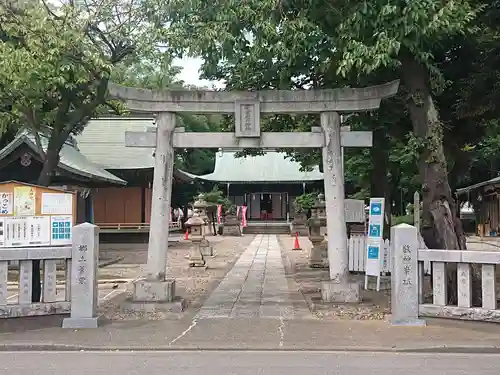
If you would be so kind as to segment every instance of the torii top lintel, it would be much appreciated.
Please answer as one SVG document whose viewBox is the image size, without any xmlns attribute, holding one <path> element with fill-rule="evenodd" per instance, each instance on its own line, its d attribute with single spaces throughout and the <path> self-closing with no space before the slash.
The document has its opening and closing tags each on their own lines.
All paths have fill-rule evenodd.
<svg viewBox="0 0 500 375">
<path fill-rule="evenodd" d="M 384 84 L 362 88 L 349 88 L 310 90 L 292 90 L 236 91 L 181 90 L 157 91 L 121 86 L 113 84 L 109 84 L 109 93 L 112 98 L 124 100 L 130 110 L 141 112 L 157 113 L 162 112 L 187 112 L 203 114 L 208 113 L 236 113 L 239 104 L 250 103 L 258 105 L 260 113 L 314 113 L 335 111 L 340 112 L 349 112 L 373 110 L 379 107 L 381 99 L 393 96 L 397 93 L 399 85 L 399 79 Z"/>
</svg>

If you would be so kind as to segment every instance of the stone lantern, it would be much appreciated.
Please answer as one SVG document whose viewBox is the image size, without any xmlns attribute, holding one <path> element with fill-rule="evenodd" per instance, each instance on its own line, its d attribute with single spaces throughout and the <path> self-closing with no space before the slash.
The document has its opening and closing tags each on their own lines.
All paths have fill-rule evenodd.
<svg viewBox="0 0 500 375">
<path fill-rule="evenodd" d="M 298 209 L 295 205 L 295 210 L 294 217 L 291 224 L 291 235 L 294 236 L 298 233 L 299 236 L 307 236 L 308 234 L 307 221 L 307 213 L 302 210 L 298 210 Z"/>
<path fill-rule="evenodd" d="M 310 267 L 317 268 L 325 268 L 328 266 L 327 249 L 327 244 L 324 240 L 324 236 L 322 232 L 322 228 L 326 227 L 326 214 L 324 196 L 323 194 L 319 194 L 317 199 L 311 210 L 311 217 L 308 221 L 309 233 L 309 239 L 313 246 L 310 253 L 309 263 Z"/>
<path fill-rule="evenodd" d="M 322 219 L 321 223 L 320 232 L 323 236 L 327 236 L 326 219 L 326 208 L 325 197 L 323 193 L 319 193 L 317 198 L 316 205 L 315 203 L 315 208 L 317 215 L 318 218 Z"/>
<path fill-rule="evenodd" d="M 193 209 L 199 212 L 199 216 L 204 222 L 204 235 L 210 232 L 210 225 L 208 216 L 207 212 L 207 208 L 210 206 L 205 200 L 204 194 L 200 193 L 196 198 L 195 202 L 193 204 Z"/>
<path fill-rule="evenodd" d="M 204 256 L 201 250 L 201 245 L 204 238 L 204 230 L 205 224 L 204 220 L 200 217 L 199 213 L 195 211 L 193 214 L 193 216 L 186 221 L 185 226 L 190 228 L 191 232 L 190 238 L 192 242 L 192 246 L 190 251 L 189 266 L 192 267 L 206 267 L 206 262 Z"/>
<path fill-rule="evenodd" d="M 242 232 L 240 222 L 236 214 L 234 206 L 232 206 L 226 214 L 225 216 L 224 223 L 223 235 L 226 236 L 242 236 Z"/>
</svg>

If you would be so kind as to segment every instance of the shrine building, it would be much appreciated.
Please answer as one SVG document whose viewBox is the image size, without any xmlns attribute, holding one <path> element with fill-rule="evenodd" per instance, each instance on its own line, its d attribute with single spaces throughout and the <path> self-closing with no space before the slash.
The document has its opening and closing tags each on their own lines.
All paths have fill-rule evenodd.
<svg viewBox="0 0 500 375">
<path fill-rule="evenodd" d="M 286 153 L 273 150 L 266 150 L 262 155 L 237 157 L 237 151 L 224 149 L 218 151 L 216 155 L 214 171 L 209 174 L 199 176 L 186 174 L 190 177 L 208 184 L 218 184 L 221 189 L 235 205 L 247 205 L 247 220 L 252 221 L 287 221 L 294 217 L 294 208 L 293 204 L 294 198 L 307 192 L 323 190 L 323 175 L 317 166 L 313 167 L 311 171 L 302 171 L 300 163 L 288 158 Z"/>
</svg>

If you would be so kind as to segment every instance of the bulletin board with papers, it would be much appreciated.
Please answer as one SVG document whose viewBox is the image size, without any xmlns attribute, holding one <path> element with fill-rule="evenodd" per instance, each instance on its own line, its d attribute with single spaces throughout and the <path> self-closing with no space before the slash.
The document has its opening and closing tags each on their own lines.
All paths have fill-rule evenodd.
<svg viewBox="0 0 500 375">
<path fill-rule="evenodd" d="M 67 245 L 72 243 L 72 228 L 75 224 L 76 212 L 76 197 L 75 193 L 57 189 L 21 183 L 14 181 L 0 183 L 0 247 L 16 247 L 49 246 Z"/>
</svg>

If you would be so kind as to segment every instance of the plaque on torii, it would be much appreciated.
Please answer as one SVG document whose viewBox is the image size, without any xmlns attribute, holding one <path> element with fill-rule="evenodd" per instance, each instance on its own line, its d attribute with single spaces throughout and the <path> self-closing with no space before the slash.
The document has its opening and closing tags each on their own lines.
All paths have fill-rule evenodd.
<svg viewBox="0 0 500 375">
<path fill-rule="evenodd" d="M 394 81 L 382 85 L 363 88 L 348 88 L 321 90 L 299 90 L 293 91 L 273 90 L 254 92 L 245 91 L 229 92 L 178 90 L 160 92 L 149 90 L 110 85 L 109 90 L 111 97 L 124 100 L 131 111 L 156 114 L 156 131 L 126 132 L 125 138 L 126 146 L 156 148 L 148 258 L 146 279 L 135 283 L 134 295 L 150 301 L 168 301 L 174 299 L 166 286 L 173 282 L 165 279 L 172 177 L 174 160 L 173 148 L 257 148 L 264 149 L 287 148 L 321 148 L 322 152 L 327 221 L 328 251 L 330 280 L 322 283 L 322 296 L 324 300 L 342 302 L 359 302 L 359 284 L 348 281 L 348 256 L 344 201 L 344 188 L 341 147 L 372 147 L 372 133 L 367 131 L 341 131 L 340 113 L 365 111 L 377 109 L 382 99 L 396 95 L 400 81 Z M 235 114 L 235 132 L 186 132 L 182 128 L 175 129 L 175 116 L 176 112 L 199 114 Z M 320 114 L 320 127 L 313 127 L 310 132 L 261 132 L 260 127 L 260 114 Z"/>
</svg>

